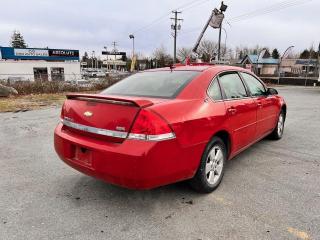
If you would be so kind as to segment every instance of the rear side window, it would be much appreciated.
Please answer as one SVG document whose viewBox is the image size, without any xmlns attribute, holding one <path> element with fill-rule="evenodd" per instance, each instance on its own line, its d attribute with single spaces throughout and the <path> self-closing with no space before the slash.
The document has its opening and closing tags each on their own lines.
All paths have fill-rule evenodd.
<svg viewBox="0 0 320 240">
<path fill-rule="evenodd" d="M 245 88 L 238 74 L 236 73 L 228 73 L 219 76 L 219 80 L 222 88 L 225 94 L 227 99 L 233 99 L 247 97 L 246 89 Z"/>
<path fill-rule="evenodd" d="M 200 74 L 200 72 L 192 71 L 153 71 L 151 72 L 143 72 L 132 75 L 113 85 L 102 92 L 102 94 L 109 95 L 116 95 L 139 96 L 153 97 L 166 98 L 173 98 L 177 96 L 190 81 Z"/>
<path fill-rule="evenodd" d="M 257 79 L 251 75 L 246 73 L 241 73 L 241 74 L 249 89 L 253 97 L 254 96 L 261 96 L 265 95 L 266 90 L 262 83 Z"/>
<path fill-rule="evenodd" d="M 208 95 L 214 100 L 222 100 L 222 97 L 219 85 L 217 80 L 216 78 L 210 86 L 208 90 Z"/>
</svg>

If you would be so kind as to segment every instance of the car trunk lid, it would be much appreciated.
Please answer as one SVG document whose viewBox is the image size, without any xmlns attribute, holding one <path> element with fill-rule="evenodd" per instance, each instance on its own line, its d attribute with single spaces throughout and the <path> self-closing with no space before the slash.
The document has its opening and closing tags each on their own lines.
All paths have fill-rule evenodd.
<svg viewBox="0 0 320 240">
<path fill-rule="evenodd" d="M 105 140 L 115 142 L 122 142 L 127 136 L 135 119 L 141 108 L 151 106 L 161 101 L 156 99 L 152 100 L 135 97 L 130 97 L 108 96 L 96 94 L 68 94 L 62 110 L 61 117 L 65 129 L 82 135 L 86 135 L 104 139 Z"/>
</svg>

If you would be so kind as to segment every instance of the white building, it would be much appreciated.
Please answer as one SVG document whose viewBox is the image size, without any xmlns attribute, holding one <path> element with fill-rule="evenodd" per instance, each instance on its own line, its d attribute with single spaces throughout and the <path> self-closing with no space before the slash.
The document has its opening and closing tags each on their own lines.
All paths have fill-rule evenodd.
<svg viewBox="0 0 320 240">
<path fill-rule="evenodd" d="M 62 81 L 75 80 L 80 78 L 80 71 L 79 50 L 52 49 L 26 48 L 22 49 L 18 48 L 0 47 L 0 80 L 45 81 Z"/>
</svg>

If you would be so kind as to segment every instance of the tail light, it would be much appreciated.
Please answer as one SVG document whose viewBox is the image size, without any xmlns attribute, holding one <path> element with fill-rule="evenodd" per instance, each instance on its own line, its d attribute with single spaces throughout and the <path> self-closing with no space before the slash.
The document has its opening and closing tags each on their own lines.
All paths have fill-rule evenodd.
<svg viewBox="0 0 320 240">
<path fill-rule="evenodd" d="M 65 104 L 64 102 L 61 109 L 60 117 L 61 123 L 65 117 Z"/>
<path fill-rule="evenodd" d="M 168 123 L 161 117 L 157 114 L 151 111 L 149 111 L 142 109 L 139 113 L 135 121 L 130 133 L 128 137 L 128 139 L 132 139 L 152 141 L 161 141 L 170 139 L 175 138 L 175 135 L 172 130 Z"/>
</svg>

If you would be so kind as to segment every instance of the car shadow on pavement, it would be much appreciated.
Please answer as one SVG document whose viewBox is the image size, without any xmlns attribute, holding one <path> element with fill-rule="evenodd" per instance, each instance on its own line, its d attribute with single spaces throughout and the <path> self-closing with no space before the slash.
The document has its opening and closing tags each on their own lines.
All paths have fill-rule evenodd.
<svg viewBox="0 0 320 240">
<path fill-rule="evenodd" d="M 202 198 L 206 196 L 206 194 L 201 194 L 196 192 L 191 189 L 187 182 L 181 182 L 149 190 L 132 190 L 123 188 L 86 176 L 76 175 L 69 184 L 67 189 L 69 189 L 68 193 L 66 193 L 75 205 L 82 206 L 94 204 L 96 208 L 107 208 L 110 206 L 125 210 L 132 209 L 129 211 L 142 211 L 151 212 L 155 209 L 162 208 L 169 208 L 182 206 L 193 205 Z"/>
<path fill-rule="evenodd" d="M 91 177 L 79 174 L 73 175 L 69 179 L 65 179 L 65 184 L 64 195 L 71 199 L 75 205 L 82 206 L 96 204 L 96 207 L 100 207 L 117 206 L 119 209 L 126 208 L 139 211 L 143 210 L 147 211 L 160 206 L 164 207 L 168 206 L 170 209 L 181 206 L 182 203 L 184 206 L 196 204 L 207 201 L 205 200 L 213 194 L 217 196 L 224 192 L 224 187 L 230 187 L 227 179 L 231 176 L 237 175 L 240 169 L 245 168 L 251 161 L 249 156 L 258 150 L 254 147 L 251 147 L 240 154 L 232 160 L 227 162 L 226 175 L 219 187 L 211 194 L 203 194 L 195 192 L 188 184 L 186 181 L 176 183 L 150 190 L 132 190 L 119 187 Z M 253 146 L 258 147 L 268 140 L 263 140 Z"/>
</svg>

